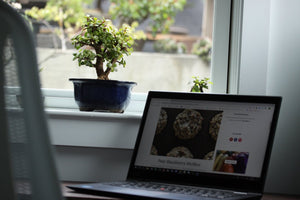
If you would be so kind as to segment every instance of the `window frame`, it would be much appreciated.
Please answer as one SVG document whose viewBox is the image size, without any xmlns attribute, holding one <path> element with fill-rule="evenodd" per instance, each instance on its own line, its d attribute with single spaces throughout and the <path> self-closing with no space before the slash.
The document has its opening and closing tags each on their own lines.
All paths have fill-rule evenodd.
<svg viewBox="0 0 300 200">
<path fill-rule="evenodd" d="M 147 95 L 146 93 L 133 93 L 129 107 L 123 114 L 110 113 L 80 112 L 74 100 L 73 90 L 42 89 L 45 97 L 45 109 L 48 117 L 52 140 L 54 145 L 91 147 L 106 148 L 118 148 L 125 147 L 129 149 L 133 148 L 133 143 L 129 143 L 135 140 Z M 212 79 L 213 83 L 211 92 L 216 93 L 226 93 L 227 89 L 229 62 L 230 44 L 230 33 L 232 0 L 215 0 L 214 31 L 213 61 L 211 67 Z M 99 134 L 104 142 L 97 144 L 95 141 L 96 130 L 101 130 L 101 132 L 106 134 Z M 95 130 L 95 131 L 84 131 L 77 129 L 76 122 L 82 122 L 81 127 L 86 130 Z M 126 139 L 121 140 L 116 143 L 113 138 L 124 138 L 124 135 L 127 135 Z M 129 124 L 131 128 L 127 129 L 121 128 L 125 124 Z M 70 140 L 67 141 L 63 138 L 70 138 L 70 133 L 75 136 Z M 103 135 L 113 135 L 113 137 L 107 137 Z M 134 134 L 129 132 L 134 130 Z M 103 144 L 109 145 L 104 147 Z M 114 125 L 112 129 L 112 121 Z"/>
<path fill-rule="evenodd" d="M 211 79 L 213 83 L 211 88 L 211 92 L 216 93 L 227 93 L 227 89 L 229 62 L 230 36 L 231 18 L 231 14 L 232 0 L 215 0 L 214 9 L 214 14 L 213 37 L 213 47 L 211 69 Z"/>
</svg>

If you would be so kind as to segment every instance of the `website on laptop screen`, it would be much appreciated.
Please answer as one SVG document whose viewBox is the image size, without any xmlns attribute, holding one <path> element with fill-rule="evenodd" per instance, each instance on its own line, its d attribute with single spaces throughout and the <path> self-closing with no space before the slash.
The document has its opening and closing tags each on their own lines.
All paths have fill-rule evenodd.
<svg viewBox="0 0 300 200">
<path fill-rule="evenodd" d="M 275 106 L 272 104 L 248 103 L 232 102 L 188 100 L 152 99 L 150 105 L 145 123 L 143 132 L 135 162 L 135 167 L 156 170 L 165 170 L 176 173 L 196 173 L 204 172 L 220 174 L 227 174 L 251 177 L 259 177 L 261 173 Z"/>
</svg>

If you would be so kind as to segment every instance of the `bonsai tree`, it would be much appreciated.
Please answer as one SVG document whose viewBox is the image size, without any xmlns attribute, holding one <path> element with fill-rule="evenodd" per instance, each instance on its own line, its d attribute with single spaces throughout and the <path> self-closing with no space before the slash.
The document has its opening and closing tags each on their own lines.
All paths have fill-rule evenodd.
<svg viewBox="0 0 300 200">
<path fill-rule="evenodd" d="M 74 58 L 73 60 L 78 60 L 79 67 L 83 65 L 95 68 L 97 74 L 97 78 L 103 80 L 109 80 L 109 76 L 110 72 L 116 71 L 118 64 L 124 66 L 125 68 L 126 62 L 123 55 L 130 55 L 133 50 L 132 46 L 134 43 L 133 35 L 133 31 L 130 26 L 124 24 L 119 30 L 114 26 L 110 20 L 102 19 L 100 20 L 94 17 L 86 16 L 86 21 L 81 30 L 79 34 L 71 39 L 72 43 L 79 52 L 73 54 Z"/>
</svg>

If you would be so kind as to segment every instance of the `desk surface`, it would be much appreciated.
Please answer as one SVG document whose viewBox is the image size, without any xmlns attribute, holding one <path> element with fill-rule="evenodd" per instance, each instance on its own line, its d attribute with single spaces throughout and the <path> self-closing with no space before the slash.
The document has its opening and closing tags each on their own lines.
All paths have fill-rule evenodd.
<svg viewBox="0 0 300 200">
<path fill-rule="evenodd" d="M 107 200 L 122 200 L 119 198 L 115 198 L 107 197 L 92 195 L 82 194 L 73 192 L 73 191 L 65 186 L 71 183 L 63 183 L 62 186 L 63 191 L 65 199 L 68 200 L 100 200 L 98 199 Z M 300 200 L 300 196 L 295 196 L 279 195 L 265 194 L 262 199 L 263 200 Z"/>
</svg>

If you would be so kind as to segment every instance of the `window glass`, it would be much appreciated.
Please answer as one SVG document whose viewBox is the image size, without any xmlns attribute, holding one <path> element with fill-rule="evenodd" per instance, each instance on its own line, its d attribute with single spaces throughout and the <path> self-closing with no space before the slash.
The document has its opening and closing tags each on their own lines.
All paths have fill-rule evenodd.
<svg viewBox="0 0 300 200">
<path fill-rule="evenodd" d="M 142 39 L 137 41 L 132 54 L 126 58 L 127 64 L 125 68 L 119 67 L 117 71 L 110 74 L 110 79 L 138 82 L 132 92 L 146 92 L 150 90 L 160 90 L 191 91 L 195 78 L 207 80 L 210 89 L 212 41 L 213 35 L 214 0 L 159 0 L 153 1 L 139 0 L 36 0 L 21 0 L 21 10 L 26 14 L 27 18 L 31 23 L 37 48 L 40 70 L 40 75 L 43 88 L 62 89 L 72 89 L 73 85 L 68 78 L 96 78 L 95 69 L 88 67 L 78 67 L 77 60 L 73 61 L 73 53 L 76 52 L 70 40 L 78 32 L 86 14 L 100 18 L 112 19 L 114 25 L 118 26 L 123 23 L 130 23 L 134 21 L 139 21 L 136 31 L 143 31 Z M 156 6 L 153 2 L 159 2 Z M 169 29 L 164 29 L 165 25 Z"/>
</svg>

